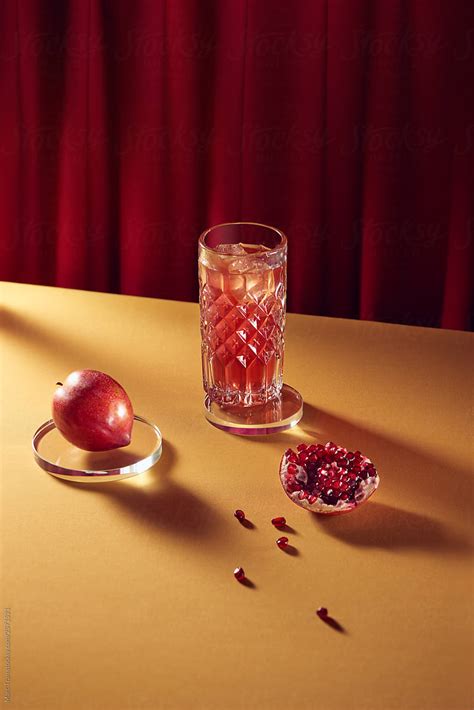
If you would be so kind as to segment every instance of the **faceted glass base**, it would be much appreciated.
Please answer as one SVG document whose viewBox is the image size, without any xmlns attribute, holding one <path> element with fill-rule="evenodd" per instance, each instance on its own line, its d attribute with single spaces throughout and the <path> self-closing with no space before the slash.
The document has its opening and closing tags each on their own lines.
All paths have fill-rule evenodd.
<svg viewBox="0 0 474 710">
<path fill-rule="evenodd" d="M 52 475 L 65 480 L 88 483 L 117 481 L 137 475 L 151 468 L 161 457 L 162 449 L 162 437 L 159 429 L 154 423 L 138 415 L 135 415 L 131 442 L 129 446 L 108 451 L 98 452 L 89 452 L 76 447 L 65 439 L 57 429 L 52 419 L 42 424 L 34 434 L 32 443 L 34 457 L 39 466 Z"/>
<path fill-rule="evenodd" d="M 207 419 L 210 423 L 219 428 L 234 434 L 255 436 L 276 433 L 294 427 L 301 419 L 303 412 L 303 401 L 301 395 L 293 388 L 284 383 L 280 397 L 265 404 L 250 407 L 228 406 L 223 406 L 213 402 L 206 396 L 204 403 L 204 412 Z"/>
</svg>

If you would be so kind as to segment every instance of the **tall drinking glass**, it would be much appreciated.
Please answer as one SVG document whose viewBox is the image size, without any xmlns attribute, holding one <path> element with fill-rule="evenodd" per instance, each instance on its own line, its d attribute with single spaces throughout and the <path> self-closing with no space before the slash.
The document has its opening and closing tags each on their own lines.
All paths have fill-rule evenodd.
<svg viewBox="0 0 474 710">
<path fill-rule="evenodd" d="M 237 417 L 241 429 L 247 422 L 250 429 L 258 427 L 258 419 L 263 419 L 262 425 L 271 424 L 271 419 L 281 423 L 281 407 L 283 380 L 284 338 L 286 303 L 286 279 L 287 239 L 279 229 L 256 223 L 241 222 L 218 225 L 207 230 L 199 238 L 199 271 L 203 383 L 206 394 L 206 408 L 221 416 L 225 411 L 225 419 Z"/>
</svg>

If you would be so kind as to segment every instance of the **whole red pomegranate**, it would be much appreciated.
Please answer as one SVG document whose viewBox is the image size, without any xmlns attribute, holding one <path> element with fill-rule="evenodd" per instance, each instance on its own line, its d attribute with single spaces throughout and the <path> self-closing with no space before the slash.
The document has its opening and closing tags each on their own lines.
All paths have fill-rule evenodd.
<svg viewBox="0 0 474 710">
<path fill-rule="evenodd" d="M 134 416 L 131 402 L 123 387 L 109 375 L 95 370 L 86 369 L 75 371 L 68 375 L 63 384 L 59 382 L 53 397 L 52 406 L 52 414 L 55 425 L 67 440 L 79 448 L 89 451 L 104 451 L 126 446 L 130 443 Z"/>
<path fill-rule="evenodd" d="M 379 485 L 379 476 L 373 462 L 359 451 L 352 452 L 332 442 L 324 444 L 299 444 L 296 450 L 288 449 L 283 456 L 280 465 L 280 480 L 285 491 L 294 503 L 313 512 L 329 514 L 336 514 L 349 512 L 367 500 Z"/>
</svg>

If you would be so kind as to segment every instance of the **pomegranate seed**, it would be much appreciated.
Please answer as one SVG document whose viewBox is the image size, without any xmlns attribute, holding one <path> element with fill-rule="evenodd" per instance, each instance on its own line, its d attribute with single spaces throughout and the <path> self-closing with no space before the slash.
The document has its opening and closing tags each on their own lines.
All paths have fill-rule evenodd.
<svg viewBox="0 0 474 710">
<path fill-rule="evenodd" d="M 288 546 L 288 542 L 289 542 L 287 537 L 284 536 L 277 539 L 276 543 L 279 548 L 283 550 L 287 548 Z"/>
<path fill-rule="evenodd" d="M 317 496 L 315 495 L 313 495 L 308 498 L 308 502 L 312 505 L 316 502 L 317 498 Z"/>
<path fill-rule="evenodd" d="M 245 578 L 245 573 L 242 567 L 236 567 L 234 571 L 234 577 L 238 580 L 236 581 L 242 582 Z"/>
<path fill-rule="evenodd" d="M 281 517 L 276 517 L 271 520 L 272 524 L 276 527 L 283 527 L 286 525 L 286 521 L 285 517 Z"/>
<path fill-rule="evenodd" d="M 287 458 L 291 455 L 294 454 L 293 450 L 290 448 L 288 448 L 285 453 L 285 455 Z"/>
<path fill-rule="evenodd" d="M 294 464 L 289 464 L 287 469 L 287 473 L 291 475 L 293 475 L 297 473 L 298 469 L 296 465 Z"/>
<path fill-rule="evenodd" d="M 301 452 L 306 451 L 307 447 L 307 445 L 303 443 L 302 443 L 297 446 L 297 451 Z"/>
<path fill-rule="evenodd" d="M 244 511 L 237 509 L 236 511 L 235 509 L 234 515 L 239 521 L 240 522 L 244 521 L 246 516 L 245 515 Z"/>
<path fill-rule="evenodd" d="M 316 611 L 316 613 L 318 616 L 320 618 L 324 620 L 326 619 L 328 615 L 328 611 L 327 608 L 321 607 Z"/>
<path fill-rule="evenodd" d="M 291 463 L 298 463 L 298 457 L 295 453 L 291 453 L 288 457 L 288 461 Z"/>
</svg>

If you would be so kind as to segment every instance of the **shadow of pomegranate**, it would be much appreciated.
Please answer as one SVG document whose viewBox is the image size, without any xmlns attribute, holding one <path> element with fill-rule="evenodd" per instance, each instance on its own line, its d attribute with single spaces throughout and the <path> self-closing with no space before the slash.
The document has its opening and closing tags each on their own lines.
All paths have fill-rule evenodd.
<svg viewBox="0 0 474 710">
<path fill-rule="evenodd" d="M 315 525 L 326 533 L 351 545 L 386 548 L 390 549 L 417 548 L 427 550 L 461 553 L 469 553 L 472 549 L 470 542 L 448 528 L 438 521 L 424 515 L 400 509 L 371 500 L 359 509 L 345 515 L 337 516 L 329 516 L 313 514 L 311 517 Z"/>
<path fill-rule="evenodd" d="M 219 514 L 194 492 L 170 480 L 157 487 L 148 484 L 142 488 L 127 486 L 125 481 L 120 490 L 117 484 L 110 484 L 115 489 L 105 492 L 110 500 L 124 508 L 126 512 L 141 524 L 157 530 L 169 532 L 177 536 L 190 536 L 198 538 L 215 536 L 222 520 Z"/>
<path fill-rule="evenodd" d="M 173 481 L 170 474 L 176 459 L 175 449 L 168 441 L 164 441 L 162 457 L 156 464 L 143 475 L 143 485 L 141 485 L 141 476 L 122 481 L 107 483 L 93 483 L 87 484 L 68 482 L 56 478 L 62 485 L 71 485 L 88 494 L 104 495 L 114 504 L 119 506 L 138 523 L 159 531 L 168 532 L 178 536 L 190 536 L 198 538 L 216 536 L 216 532 L 224 522 L 219 513 L 194 492 Z"/>
</svg>

